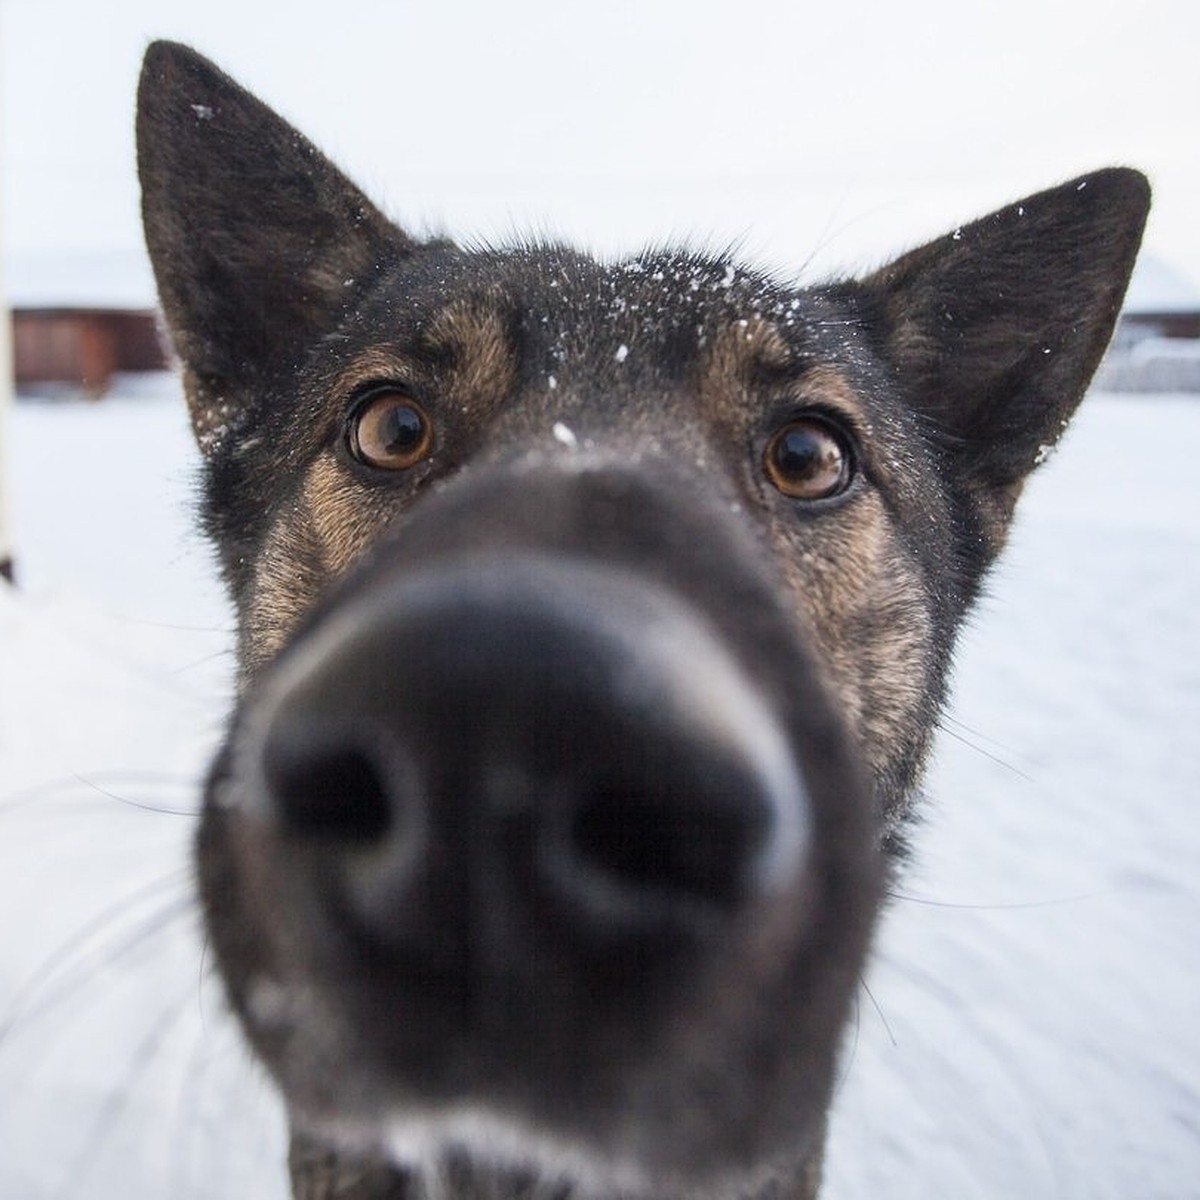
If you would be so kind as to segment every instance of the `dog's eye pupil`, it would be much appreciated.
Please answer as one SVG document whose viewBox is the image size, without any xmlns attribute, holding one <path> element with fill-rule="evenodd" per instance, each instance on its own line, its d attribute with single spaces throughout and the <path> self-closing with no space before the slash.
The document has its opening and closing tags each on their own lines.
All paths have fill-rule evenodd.
<svg viewBox="0 0 1200 1200">
<path fill-rule="evenodd" d="M 829 423 L 816 418 L 804 418 L 790 422 L 775 433 L 768 445 L 765 456 L 765 468 L 769 479 L 778 490 L 791 498 L 805 500 L 825 499 L 843 492 L 851 480 L 851 463 L 849 451 L 843 438 Z"/>
<path fill-rule="evenodd" d="M 395 404 L 386 408 L 378 421 L 379 432 L 383 433 L 386 450 L 389 454 L 408 455 L 420 444 L 424 436 L 424 422 L 420 414 L 412 406 L 405 404 Z"/>
<path fill-rule="evenodd" d="M 432 430 L 429 420 L 419 404 L 404 392 L 386 390 L 371 393 L 356 409 L 352 415 L 349 432 L 349 446 L 354 457 L 366 465 L 387 470 L 407 470 L 427 457 L 432 447 Z"/>
</svg>

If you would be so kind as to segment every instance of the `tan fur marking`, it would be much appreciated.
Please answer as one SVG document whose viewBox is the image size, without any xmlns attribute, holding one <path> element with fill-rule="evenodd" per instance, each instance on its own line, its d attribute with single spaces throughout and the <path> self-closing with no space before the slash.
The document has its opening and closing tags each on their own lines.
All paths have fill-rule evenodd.
<svg viewBox="0 0 1200 1200">
<path fill-rule="evenodd" d="M 253 597 L 245 627 L 243 650 L 247 673 L 252 673 L 277 653 L 329 583 L 345 572 L 379 535 L 393 513 L 384 492 L 373 498 L 347 482 L 341 467 L 330 457 L 322 456 L 310 467 L 296 508 L 277 519 L 268 536 L 260 560 Z"/>
<path fill-rule="evenodd" d="M 886 774 L 917 740 L 923 740 L 923 701 L 927 691 L 928 649 L 932 635 L 918 577 L 889 535 L 889 519 L 878 496 L 869 492 L 857 502 L 854 522 L 838 528 L 830 526 L 815 544 L 799 549 L 796 531 L 783 520 L 775 524 L 774 535 L 781 545 L 785 576 L 815 646 L 820 647 L 828 679 L 876 774 Z"/>
<path fill-rule="evenodd" d="M 775 375 L 786 381 L 779 388 L 779 395 L 788 397 L 798 407 L 820 404 L 841 410 L 870 434 L 869 420 L 853 388 L 839 369 L 827 364 L 813 365 L 797 380 L 788 379 L 787 374 L 794 361 L 791 350 L 777 327 L 765 318 L 757 317 L 728 325 L 715 336 L 701 368 L 700 389 L 709 410 L 725 416 L 726 437 L 746 432 L 747 423 L 757 422 L 762 409 L 762 399 L 752 400 L 750 393 L 760 378 Z"/>
<path fill-rule="evenodd" d="M 720 330 L 712 339 L 703 373 L 710 386 L 742 389 L 753 380 L 756 374 L 765 371 L 785 371 L 792 362 L 791 350 L 775 324 L 759 315 L 748 319 L 736 321 Z"/>
<path fill-rule="evenodd" d="M 315 544 L 319 548 L 325 569 L 330 577 L 341 574 L 358 559 L 378 536 L 391 514 L 391 505 L 373 504 L 361 489 L 348 484 L 343 471 L 330 457 L 322 457 L 314 463 L 305 482 L 304 497 L 308 522 Z"/>
<path fill-rule="evenodd" d="M 838 368 L 828 364 L 817 364 L 806 371 L 796 390 L 797 400 L 801 403 L 821 403 L 835 407 L 856 418 L 865 429 L 868 424 L 866 414 L 856 392 Z"/>
<path fill-rule="evenodd" d="M 517 362 L 499 305 L 499 296 L 482 299 L 468 299 L 455 303 L 438 314 L 430 325 L 425 338 L 427 345 L 436 352 L 444 353 L 450 358 L 454 389 L 459 393 L 460 403 L 470 405 L 476 414 L 485 415 L 512 392 L 517 382 Z"/>
<path fill-rule="evenodd" d="M 325 582 L 324 575 L 313 561 L 311 541 L 306 522 L 278 521 L 269 534 L 258 562 L 254 588 L 248 610 L 242 623 L 240 656 L 244 684 L 279 652 L 299 622 L 314 602 Z"/>
<path fill-rule="evenodd" d="M 412 364 L 400 356 L 384 348 L 377 347 L 366 351 L 357 358 L 351 366 L 340 374 L 334 382 L 331 393 L 341 403 L 358 389 L 373 382 L 388 381 L 405 381 L 413 376 Z"/>
<path fill-rule="evenodd" d="M 474 299 L 456 302 L 438 314 L 423 333 L 422 357 L 410 358 L 381 345 L 364 352 L 334 380 L 330 393 L 339 404 L 368 383 L 390 380 L 424 386 L 461 412 L 470 411 L 475 418 L 483 418 L 513 392 L 518 380 L 518 365 L 497 300 Z M 446 361 L 432 369 L 424 359 L 426 355 Z"/>
</svg>

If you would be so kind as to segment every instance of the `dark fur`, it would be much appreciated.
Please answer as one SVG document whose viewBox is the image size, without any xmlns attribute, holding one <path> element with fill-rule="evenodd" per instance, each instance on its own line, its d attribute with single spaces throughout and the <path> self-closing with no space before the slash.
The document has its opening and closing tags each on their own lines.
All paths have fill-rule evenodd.
<svg viewBox="0 0 1200 1200">
<path fill-rule="evenodd" d="M 799 290 L 727 259 L 658 251 L 608 266 L 553 244 L 471 251 L 402 234 L 297 132 L 188 49 L 160 43 L 149 49 L 140 90 L 138 139 L 147 238 L 206 468 L 204 517 L 240 615 L 241 698 L 209 784 L 197 855 L 209 935 L 234 1008 L 286 1097 L 293 1128 L 292 1178 L 298 1197 L 516 1196 L 811 1197 L 818 1187 L 822 1132 L 840 1031 L 851 1005 L 881 890 L 879 846 L 896 847 L 942 701 L 954 636 L 998 550 L 1025 478 L 1061 434 L 1107 344 L 1140 239 L 1149 190 L 1136 171 L 1108 169 L 1022 201 L 914 251 L 867 278 Z M 345 432 L 364 393 L 382 383 L 419 399 L 433 423 L 433 452 L 407 470 L 382 472 L 354 459 Z M 837 431 L 853 471 L 849 487 L 828 499 L 790 500 L 763 473 L 771 435 L 800 416 Z"/>
</svg>

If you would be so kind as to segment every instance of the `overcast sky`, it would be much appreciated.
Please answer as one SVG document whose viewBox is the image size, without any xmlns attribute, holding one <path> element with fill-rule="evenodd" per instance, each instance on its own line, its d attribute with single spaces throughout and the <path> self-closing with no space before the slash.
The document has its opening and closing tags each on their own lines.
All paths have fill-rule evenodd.
<svg viewBox="0 0 1200 1200">
<path fill-rule="evenodd" d="M 0 0 L 3 242 L 8 251 L 137 246 L 139 242 L 131 128 L 139 55 L 150 38 L 164 36 L 193 43 L 305 130 L 394 215 L 416 228 L 495 238 L 529 226 L 610 252 L 676 236 L 721 243 L 736 237 L 767 266 L 821 270 L 877 265 L 890 253 L 1046 185 L 1113 161 L 1142 166 L 1156 184 L 1157 204 L 1148 241 L 1155 251 L 1200 283 L 1200 6 L 1195 0 L 1049 1 L 898 0 L 890 3 L 666 0 L 419 0 L 299 0 L 271 5 L 235 0 Z"/>
</svg>

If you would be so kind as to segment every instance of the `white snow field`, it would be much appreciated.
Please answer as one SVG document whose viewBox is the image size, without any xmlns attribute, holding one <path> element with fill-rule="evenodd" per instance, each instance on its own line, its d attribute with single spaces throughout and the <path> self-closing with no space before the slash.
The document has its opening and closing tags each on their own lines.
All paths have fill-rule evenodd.
<svg viewBox="0 0 1200 1200">
<path fill-rule="evenodd" d="M 1177 1199 L 1200 1196 L 1200 454 L 1200 398 L 1091 396 L 1061 450 L 1029 489 L 1010 551 L 962 644 L 951 716 L 940 742 L 915 862 L 890 908 L 847 1045 L 827 1164 L 828 1200 Z M 164 376 L 98 403 L 21 403 L 14 414 L 11 477 L 22 589 L 0 589 L 0 1200 L 282 1200 L 284 1136 L 278 1105 L 227 1017 L 189 905 L 187 852 L 200 774 L 219 732 L 228 687 L 230 622 L 205 551 L 189 532 L 193 459 L 176 385 Z"/>
</svg>

